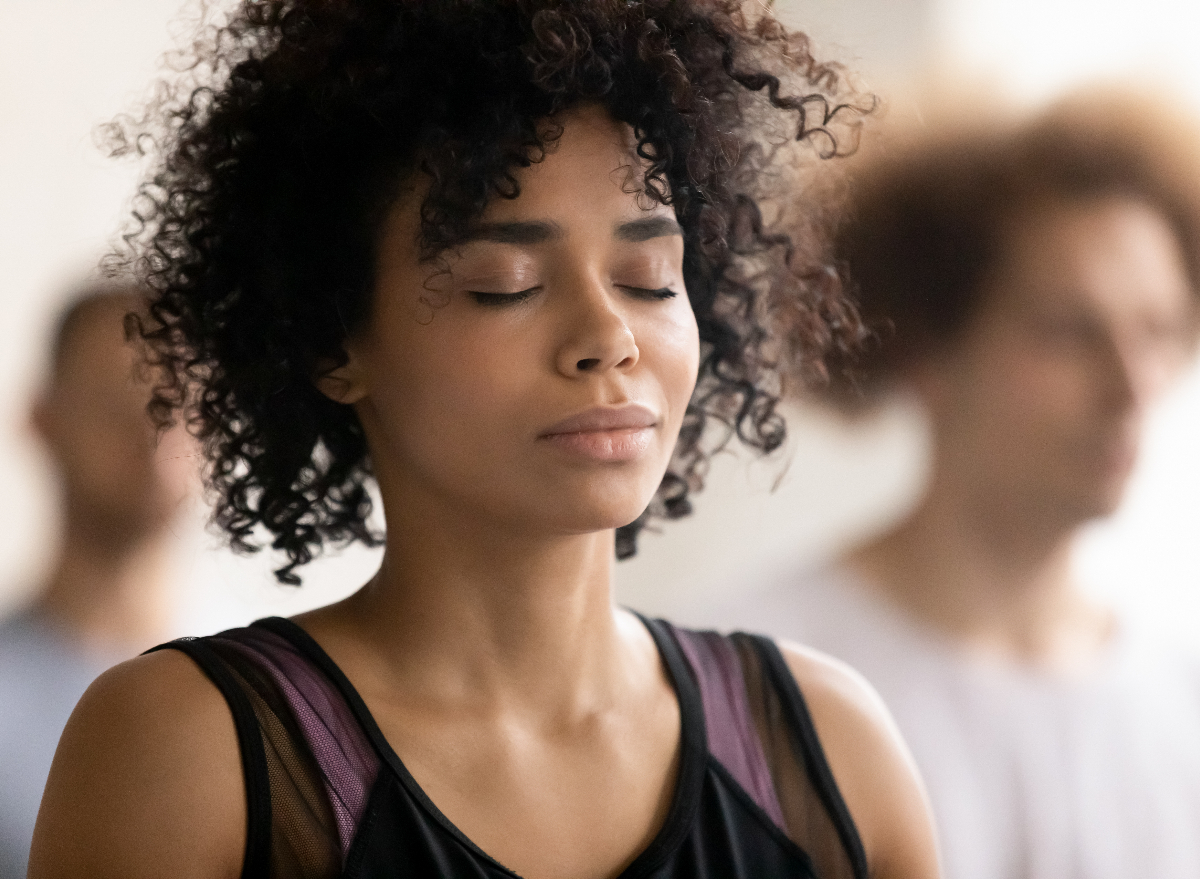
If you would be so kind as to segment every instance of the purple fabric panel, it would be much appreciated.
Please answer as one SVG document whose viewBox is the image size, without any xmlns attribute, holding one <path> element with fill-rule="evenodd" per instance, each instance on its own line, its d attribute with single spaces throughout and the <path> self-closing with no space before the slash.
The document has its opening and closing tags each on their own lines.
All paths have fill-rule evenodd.
<svg viewBox="0 0 1200 879">
<path fill-rule="evenodd" d="M 380 761 L 349 706 L 331 681 L 284 639 L 272 632 L 258 629 L 244 629 L 237 632 L 238 638 L 230 640 L 241 649 L 252 654 L 254 659 L 276 682 L 289 705 L 321 770 L 337 824 L 343 859 L 347 854 L 364 811 L 371 787 L 380 771 Z"/>
<path fill-rule="evenodd" d="M 673 628 L 677 640 L 696 676 L 703 701 L 709 750 L 771 819 L 782 829 L 786 827 L 772 778 L 749 706 L 741 663 L 736 650 L 728 639 L 715 632 L 698 632 Z"/>
</svg>

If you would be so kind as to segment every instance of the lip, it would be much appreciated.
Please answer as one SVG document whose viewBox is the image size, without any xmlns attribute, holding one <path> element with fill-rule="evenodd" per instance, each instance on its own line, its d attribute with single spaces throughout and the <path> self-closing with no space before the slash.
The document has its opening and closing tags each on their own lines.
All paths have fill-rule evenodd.
<svg viewBox="0 0 1200 879">
<path fill-rule="evenodd" d="M 658 416 L 649 408 L 636 404 L 615 407 L 594 407 L 557 423 L 543 432 L 541 436 L 545 438 L 563 434 L 633 430 L 654 427 L 658 422 Z"/>
<path fill-rule="evenodd" d="M 649 447 L 660 418 L 649 408 L 636 404 L 617 407 L 595 407 L 558 422 L 540 434 L 540 438 L 571 454 L 601 461 L 628 461 L 641 456 Z"/>
</svg>

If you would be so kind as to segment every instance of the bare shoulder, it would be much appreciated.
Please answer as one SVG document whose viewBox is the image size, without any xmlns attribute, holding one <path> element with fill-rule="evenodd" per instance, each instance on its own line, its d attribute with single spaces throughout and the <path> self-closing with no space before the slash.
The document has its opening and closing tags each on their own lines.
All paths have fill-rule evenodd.
<svg viewBox="0 0 1200 879">
<path fill-rule="evenodd" d="M 805 698 L 829 765 L 863 840 L 873 878 L 904 877 L 931 879 L 939 875 L 935 838 L 927 800 L 913 760 L 882 700 L 866 680 L 848 665 L 804 646 L 783 642 L 779 647 Z"/>
<path fill-rule="evenodd" d="M 29 879 L 81 876 L 130 879 L 168 875 L 190 879 L 233 879 L 240 875 L 245 844 L 246 806 L 238 744 L 232 717 L 222 695 L 190 658 L 175 650 L 165 650 L 120 664 L 99 677 L 80 700 L 60 740 L 39 814 L 30 861 Z"/>
</svg>

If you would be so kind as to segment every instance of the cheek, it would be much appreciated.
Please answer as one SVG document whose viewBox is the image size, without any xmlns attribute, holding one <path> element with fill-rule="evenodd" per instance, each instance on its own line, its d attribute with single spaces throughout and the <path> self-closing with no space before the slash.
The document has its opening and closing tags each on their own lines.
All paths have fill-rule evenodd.
<svg viewBox="0 0 1200 879">
<path fill-rule="evenodd" d="M 695 386 L 699 362 L 699 334 L 695 318 L 689 304 L 684 299 L 679 307 L 673 307 L 662 321 L 656 322 L 644 337 L 647 341 L 642 343 L 643 355 L 652 360 L 664 391 L 673 409 L 683 410 L 689 402 Z"/>
<path fill-rule="evenodd" d="M 466 439 L 474 439 L 506 427 L 514 414 L 513 398 L 519 394 L 525 371 L 522 359 L 515 356 L 495 334 L 477 338 L 460 326 L 440 330 L 436 314 L 432 323 L 418 325 L 372 359 L 370 396 L 381 421 L 386 422 L 391 439 L 412 450 L 422 446 L 427 452 L 452 453 Z"/>
<path fill-rule="evenodd" d="M 962 405 L 985 408 L 978 416 L 983 430 L 1000 440 L 1016 442 L 1023 436 L 1035 442 L 1046 441 L 1073 432 L 1092 404 L 1090 366 L 1079 358 L 1060 352 L 1009 344 L 986 349 L 969 371 L 972 380 L 962 393 Z"/>
<path fill-rule="evenodd" d="M 1018 414 L 1024 409 L 1053 424 L 1066 424 L 1096 407 L 1098 373 L 1096 364 L 1084 354 L 1067 351 L 1048 351 L 1038 350 L 1013 359 L 1009 372 L 1013 399 L 1011 403 Z"/>
</svg>

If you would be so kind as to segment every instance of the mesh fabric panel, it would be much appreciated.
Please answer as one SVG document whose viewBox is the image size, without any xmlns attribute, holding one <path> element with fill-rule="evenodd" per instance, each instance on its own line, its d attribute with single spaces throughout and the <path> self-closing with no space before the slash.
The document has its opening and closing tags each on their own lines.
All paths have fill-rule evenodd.
<svg viewBox="0 0 1200 879">
<path fill-rule="evenodd" d="M 320 771 L 284 698 L 271 676 L 240 645 L 222 638 L 214 638 L 208 642 L 243 685 L 254 709 L 266 752 L 271 796 L 271 879 L 333 879 L 339 875 L 341 863 L 336 824 L 325 791 Z"/>
<path fill-rule="evenodd" d="M 784 819 L 784 829 L 792 840 L 809 854 L 821 879 L 866 879 L 861 867 L 857 868 L 827 802 L 828 793 L 821 793 L 819 773 L 813 771 L 813 761 L 824 756 L 811 753 L 811 745 L 791 723 L 780 693 L 766 673 L 762 656 L 753 638 L 735 634 L 730 639 L 735 646 L 742 666 L 749 706 Z"/>
</svg>

